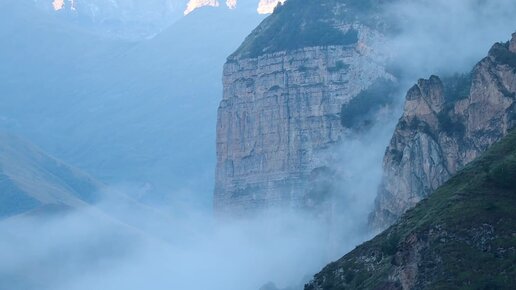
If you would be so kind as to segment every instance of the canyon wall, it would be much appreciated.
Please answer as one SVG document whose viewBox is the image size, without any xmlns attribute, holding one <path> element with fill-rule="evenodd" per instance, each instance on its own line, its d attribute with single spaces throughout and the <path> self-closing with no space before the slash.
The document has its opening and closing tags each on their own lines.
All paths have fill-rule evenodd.
<svg viewBox="0 0 516 290">
<path fill-rule="evenodd" d="M 224 92 L 218 113 L 217 136 L 217 160 L 215 198 L 215 209 L 218 213 L 241 214 L 277 207 L 303 207 L 307 202 L 307 190 L 317 177 L 318 173 L 331 166 L 323 154 L 343 138 L 346 129 L 341 125 L 340 112 L 344 104 L 379 80 L 395 80 L 394 76 L 387 72 L 385 65 L 388 57 L 382 54 L 380 48 L 384 38 L 381 29 L 368 23 L 333 16 L 324 18 L 336 20 L 323 32 L 317 33 L 314 39 L 306 35 L 296 39 L 313 39 L 307 43 L 284 42 L 260 37 L 270 29 L 281 32 L 284 27 L 277 23 L 290 11 L 296 9 L 310 9 L 299 5 L 317 6 L 330 3 L 292 1 L 290 9 L 288 2 L 257 28 L 237 52 L 230 57 L 225 65 L 223 74 Z M 320 27 L 319 23 L 311 23 L 309 18 L 303 18 L 303 27 Z M 322 38 L 326 32 L 339 35 L 335 42 Z"/>
<path fill-rule="evenodd" d="M 421 80 L 408 91 L 403 115 L 398 124 L 384 158 L 384 178 L 376 202 L 376 207 L 370 218 L 371 225 L 378 230 L 384 229 L 398 219 L 406 210 L 411 208 L 435 190 L 459 170 L 476 158 L 491 145 L 506 135 L 516 122 L 515 104 L 516 98 L 516 34 L 513 34 L 512 41 L 495 44 L 490 51 L 488 56 L 478 63 L 470 74 L 443 79 L 433 76 L 426 80 Z"/>
</svg>

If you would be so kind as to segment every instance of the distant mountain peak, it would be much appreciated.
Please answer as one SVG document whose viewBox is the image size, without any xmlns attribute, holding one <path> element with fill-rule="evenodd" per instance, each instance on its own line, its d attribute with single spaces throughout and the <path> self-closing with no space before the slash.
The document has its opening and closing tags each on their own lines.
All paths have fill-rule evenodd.
<svg viewBox="0 0 516 290">
<path fill-rule="evenodd" d="M 204 7 L 219 7 L 224 0 L 177 0 L 179 1 L 162 0 L 163 4 L 173 3 L 175 7 L 185 5 L 183 14 L 187 15 L 197 9 Z M 51 6 L 55 11 L 66 10 L 77 11 L 78 7 L 77 5 L 78 0 L 48 0 L 47 5 L 51 2 Z M 256 11 L 260 14 L 269 14 L 273 12 L 275 7 L 280 3 L 283 4 L 286 0 L 259 0 Z M 236 9 L 239 0 L 225 0 L 225 6 L 230 9 Z M 105 5 L 117 7 L 121 5 L 120 1 L 106 1 Z M 95 10 L 100 8 L 98 5 Z"/>
<path fill-rule="evenodd" d="M 228 0 L 147 0 L 143 1 L 131 0 L 32 0 L 36 7 L 47 14 L 54 15 L 69 22 L 73 22 L 95 32 L 111 37 L 133 40 L 146 39 L 156 35 L 183 17 L 198 9 L 205 7 L 219 7 L 218 12 L 222 13 L 222 10 L 235 10 L 251 12 L 253 10 L 258 14 L 269 14 L 273 12 L 275 7 L 287 0 L 254 0 L 250 1 Z"/>
<path fill-rule="evenodd" d="M 55 11 L 61 10 L 66 8 L 66 0 L 55 0 L 52 2 L 52 6 Z M 74 0 L 68 0 L 69 4 L 69 6 L 68 4 L 70 10 L 75 11 L 76 9 L 76 1 Z"/>
<path fill-rule="evenodd" d="M 260 0 L 257 11 L 261 14 L 268 14 L 272 13 L 278 4 L 279 3 L 283 4 L 286 0 Z"/>
<path fill-rule="evenodd" d="M 187 4 L 187 6 L 184 12 L 184 15 L 187 15 L 195 10 L 199 8 L 208 6 L 213 7 L 219 7 L 220 5 L 219 1 L 215 0 L 190 0 Z M 236 1 L 235 4 L 236 6 Z"/>
<path fill-rule="evenodd" d="M 208 6 L 213 7 L 219 7 L 220 5 L 219 0 L 190 0 L 187 4 L 187 6 L 184 12 L 184 15 L 187 15 L 197 9 Z M 273 12 L 275 7 L 280 3 L 283 3 L 287 0 L 260 0 L 258 4 L 257 12 L 260 14 L 269 14 Z M 236 9 L 238 0 L 226 0 L 225 5 L 230 9 Z"/>
</svg>

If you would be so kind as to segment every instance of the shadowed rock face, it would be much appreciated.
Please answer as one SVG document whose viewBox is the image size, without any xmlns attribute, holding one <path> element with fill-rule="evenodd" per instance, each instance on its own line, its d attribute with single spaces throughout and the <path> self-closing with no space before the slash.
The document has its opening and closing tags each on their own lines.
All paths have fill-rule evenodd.
<svg viewBox="0 0 516 290">
<path fill-rule="evenodd" d="M 255 57 L 243 57 L 237 54 L 230 57 L 224 68 L 224 95 L 218 111 L 217 138 L 217 161 L 215 199 L 215 207 L 217 212 L 240 213 L 279 206 L 296 207 L 301 205 L 310 175 L 314 169 L 328 166 L 321 156 L 323 152 L 341 139 L 344 131 L 339 116 L 342 106 L 379 79 L 393 80 L 395 78 L 385 70 L 386 57 L 377 52 L 375 45 L 382 41 L 383 35 L 378 31 L 362 24 L 342 25 L 344 31 L 356 31 L 358 40 L 348 45 L 314 46 L 265 54 Z"/>
<path fill-rule="evenodd" d="M 456 77 L 442 81 L 434 75 L 428 80 L 421 80 L 408 92 L 403 115 L 398 124 L 384 158 L 384 177 L 376 202 L 376 207 L 371 216 L 371 223 L 376 230 L 386 228 L 407 210 L 434 191 L 460 169 L 484 152 L 490 145 L 504 137 L 514 125 L 516 118 L 515 114 L 516 88 L 516 33 L 511 41 L 504 44 L 495 44 L 490 51 L 488 56 L 476 65 L 470 76 Z"/>
</svg>

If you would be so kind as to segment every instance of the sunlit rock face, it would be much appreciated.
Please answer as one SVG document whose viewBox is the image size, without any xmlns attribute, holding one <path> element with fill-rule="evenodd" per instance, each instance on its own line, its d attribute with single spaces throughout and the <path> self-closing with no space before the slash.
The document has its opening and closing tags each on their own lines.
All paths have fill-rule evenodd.
<svg viewBox="0 0 516 290">
<path fill-rule="evenodd" d="M 427 80 L 420 80 L 407 94 L 404 113 L 398 124 L 384 158 L 384 178 L 377 197 L 375 210 L 371 216 L 371 225 L 380 231 L 392 224 L 407 210 L 411 208 L 434 191 L 458 171 L 485 151 L 491 145 L 505 136 L 516 124 L 516 33 L 510 42 L 494 45 L 488 56 L 476 65 L 470 75 L 440 80 L 436 75 Z"/>
</svg>

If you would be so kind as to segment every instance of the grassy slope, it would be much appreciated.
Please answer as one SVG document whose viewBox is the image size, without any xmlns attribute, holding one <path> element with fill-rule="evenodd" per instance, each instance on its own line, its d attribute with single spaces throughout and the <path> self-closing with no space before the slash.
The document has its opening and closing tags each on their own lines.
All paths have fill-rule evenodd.
<svg viewBox="0 0 516 290">
<path fill-rule="evenodd" d="M 75 207 L 98 201 L 102 185 L 86 174 L 46 154 L 34 146 L 15 136 L 0 132 L 0 219 L 29 211 L 44 205 L 61 205 L 69 207 Z"/>
<path fill-rule="evenodd" d="M 314 277 L 318 288 L 308 284 L 305 289 L 401 289 L 402 281 L 398 273 L 416 269 L 416 284 L 412 286 L 417 289 L 516 289 L 516 130 L 500 142 L 496 144 L 480 158 L 468 166 L 445 184 L 427 199 L 405 214 L 399 222 L 372 240 L 363 244 L 336 262 L 329 265 Z"/>
</svg>

